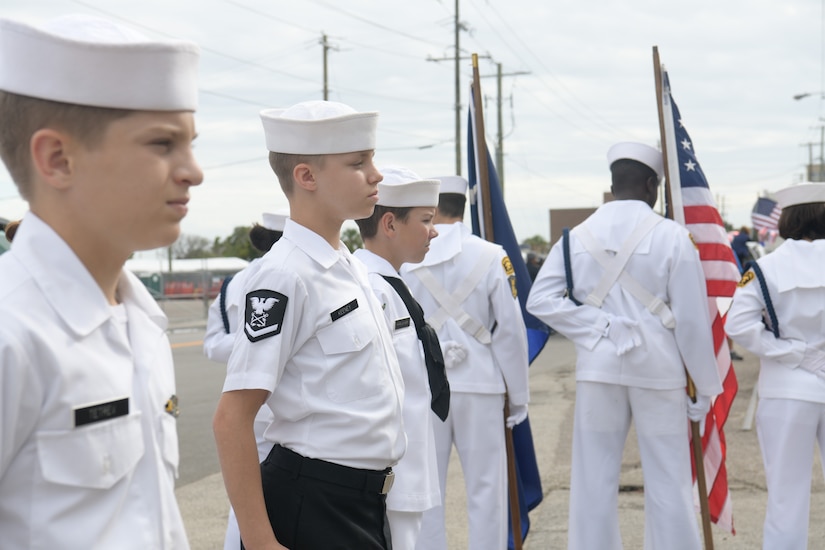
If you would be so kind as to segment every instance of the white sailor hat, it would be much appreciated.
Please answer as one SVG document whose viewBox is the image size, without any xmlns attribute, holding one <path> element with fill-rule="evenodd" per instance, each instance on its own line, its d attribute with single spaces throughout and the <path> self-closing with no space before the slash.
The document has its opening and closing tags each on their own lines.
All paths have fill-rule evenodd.
<svg viewBox="0 0 825 550">
<path fill-rule="evenodd" d="M 607 152 L 607 158 L 609 166 L 618 160 L 623 159 L 633 160 L 641 163 L 651 168 L 655 173 L 657 177 L 661 180 L 664 174 L 662 153 L 658 150 L 652 147 L 642 143 L 630 142 L 621 142 L 613 145 Z"/>
<path fill-rule="evenodd" d="M 441 181 L 440 194 L 446 194 L 448 193 L 465 195 L 468 188 L 468 182 L 463 176 L 441 176 L 436 178 Z"/>
<path fill-rule="evenodd" d="M 318 155 L 348 153 L 375 149 L 378 112 L 357 112 L 351 107 L 341 103 L 317 100 L 300 103 L 286 109 L 268 109 L 260 112 L 264 130 L 267 149 L 272 152 L 305 155 Z"/>
<path fill-rule="evenodd" d="M 825 183 L 803 183 L 784 188 L 776 192 L 774 195 L 780 207 L 783 208 L 794 205 L 825 202 Z"/>
<path fill-rule="evenodd" d="M 440 183 L 438 179 L 423 179 L 411 170 L 400 167 L 383 167 L 379 170 L 383 176 L 383 180 L 378 185 L 378 205 L 390 207 L 437 207 Z"/>
<path fill-rule="evenodd" d="M 136 110 L 193 111 L 197 108 L 197 67 L 200 49 L 193 42 L 151 39 L 132 29 L 99 17 L 84 15 L 70 15 L 54 19 L 38 27 L 10 19 L 0 19 L 0 90 L 41 99 L 87 106 Z"/>
<path fill-rule="evenodd" d="M 262 213 L 262 226 L 269 230 L 282 232 L 284 231 L 285 223 L 289 216 L 289 212 L 280 210 L 273 213 L 267 212 Z"/>
</svg>

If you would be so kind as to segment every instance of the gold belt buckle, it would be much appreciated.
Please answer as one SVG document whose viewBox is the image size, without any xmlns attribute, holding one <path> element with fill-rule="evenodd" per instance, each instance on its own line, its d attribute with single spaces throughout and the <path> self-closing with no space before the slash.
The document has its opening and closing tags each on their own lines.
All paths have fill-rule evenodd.
<svg viewBox="0 0 825 550">
<path fill-rule="evenodd" d="M 394 481 L 394 472 L 390 471 L 386 476 L 384 480 L 383 486 L 380 494 L 387 495 L 393 485 Z"/>
</svg>

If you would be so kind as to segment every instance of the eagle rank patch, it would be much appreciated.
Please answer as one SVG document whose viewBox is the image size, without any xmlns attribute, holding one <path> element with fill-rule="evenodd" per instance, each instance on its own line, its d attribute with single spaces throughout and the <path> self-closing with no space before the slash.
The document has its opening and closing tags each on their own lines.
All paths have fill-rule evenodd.
<svg viewBox="0 0 825 550">
<path fill-rule="evenodd" d="M 250 342 L 255 342 L 279 334 L 281 331 L 286 309 L 288 298 L 283 294 L 269 290 L 259 289 L 246 294 L 245 323 L 245 333 Z"/>
</svg>

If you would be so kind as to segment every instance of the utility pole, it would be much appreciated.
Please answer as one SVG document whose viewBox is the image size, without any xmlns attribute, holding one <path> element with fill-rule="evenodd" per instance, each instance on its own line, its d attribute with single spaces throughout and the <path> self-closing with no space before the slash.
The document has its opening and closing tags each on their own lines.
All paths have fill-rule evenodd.
<svg viewBox="0 0 825 550">
<path fill-rule="evenodd" d="M 462 158 L 461 151 L 461 114 L 460 71 L 460 61 L 463 59 L 471 59 L 468 57 L 460 57 L 460 30 L 467 30 L 461 23 L 459 19 L 459 0 L 455 0 L 454 33 L 454 57 L 449 57 L 435 58 L 428 56 L 426 60 L 436 62 L 453 60 L 455 69 L 454 73 L 455 87 L 455 156 L 456 160 L 455 175 L 461 175 Z M 491 56 L 487 55 L 478 58 L 488 58 Z"/>
<path fill-rule="evenodd" d="M 461 130 L 460 75 L 460 31 L 459 8 L 459 0 L 455 0 L 454 38 L 455 76 L 455 141 L 456 163 L 456 175 L 461 175 L 461 142 L 460 138 Z"/>
<path fill-rule="evenodd" d="M 328 51 L 332 49 L 337 51 L 339 49 L 329 44 L 328 37 L 325 33 L 322 33 L 322 37 L 320 43 L 322 44 L 323 52 L 323 100 L 328 100 L 329 93 L 328 92 Z"/>
<path fill-rule="evenodd" d="M 504 175 L 503 140 L 502 91 L 502 81 L 504 76 L 516 76 L 529 74 L 529 72 L 523 71 L 519 71 L 506 74 L 502 72 L 502 63 L 496 63 L 498 72 L 494 75 L 481 75 L 482 78 L 497 77 L 497 141 L 495 149 L 496 163 L 496 168 L 502 193 L 504 192 Z"/>
</svg>

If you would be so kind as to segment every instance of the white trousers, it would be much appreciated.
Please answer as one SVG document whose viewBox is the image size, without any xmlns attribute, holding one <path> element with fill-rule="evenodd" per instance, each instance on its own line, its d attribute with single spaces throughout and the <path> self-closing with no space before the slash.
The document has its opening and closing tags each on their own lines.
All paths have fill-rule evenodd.
<svg viewBox="0 0 825 550">
<path fill-rule="evenodd" d="M 568 550 L 622 550 L 618 518 L 618 488 L 623 450 L 632 418 L 636 428 L 643 472 L 645 505 L 645 550 L 701 550 L 697 518 L 694 510 L 685 390 L 652 390 L 618 385 L 579 381 L 576 388 L 570 492 Z"/>
<path fill-rule="evenodd" d="M 473 550 L 506 550 L 508 526 L 507 473 L 503 410 L 504 394 L 477 394 L 454 392 L 451 395 L 450 412 L 446 421 L 435 420 L 434 426 L 442 502 L 442 506 L 433 508 L 424 512 L 422 529 L 417 546 L 418 550 L 447 550 L 447 543 L 444 505 L 446 493 L 447 469 L 453 442 L 457 450 L 463 473 L 467 496 L 469 532 L 469 548 Z"/>
<path fill-rule="evenodd" d="M 757 432 L 765 470 L 768 497 L 763 532 L 763 549 L 804 550 L 808 549 L 808 533 L 810 509 L 810 499 L 814 448 L 817 443 L 821 457 L 825 456 L 825 404 L 791 399 L 760 399 L 756 419 Z"/>
<path fill-rule="evenodd" d="M 240 550 L 241 546 L 241 538 L 236 516 L 232 507 L 230 507 L 229 512 L 228 523 L 224 543 L 224 550 Z"/>
<path fill-rule="evenodd" d="M 390 510 L 388 509 L 386 513 L 389 522 L 392 540 L 392 544 L 393 550 L 415 550 L 417 541 L 419 537 L 421 529 L 423 512 L 407 512 Z"/>
</svg>

